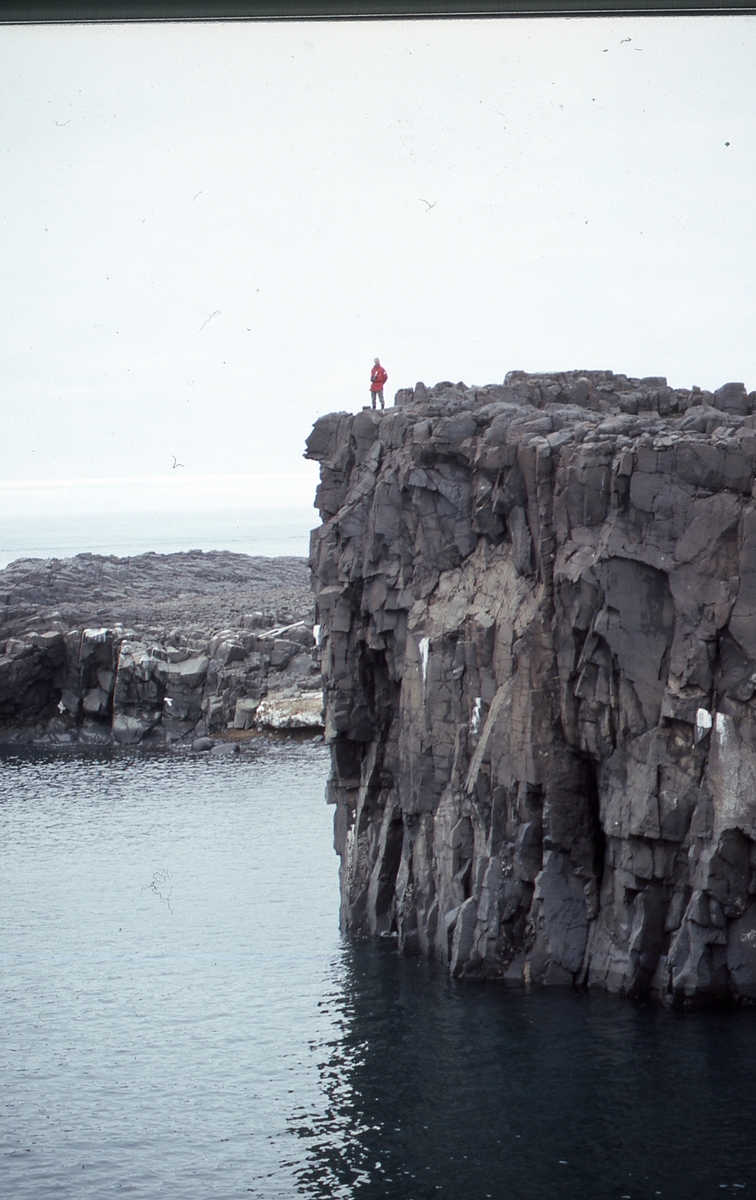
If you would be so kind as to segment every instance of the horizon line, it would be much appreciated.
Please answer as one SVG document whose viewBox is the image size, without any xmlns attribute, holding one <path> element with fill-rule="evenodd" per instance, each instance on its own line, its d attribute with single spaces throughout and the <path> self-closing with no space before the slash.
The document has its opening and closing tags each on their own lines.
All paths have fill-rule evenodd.
<svg viewBox="0 0 756 1200">
<path fill-rule="evenodd" d="M 62 488 L 66 487 L 113 486 L 136 486 L 152 484 L 164 484 L 170 481 L 170 485 L 232 484 L 259 483 L 268 481 L 285 482 L 310 479 L 310 472 L 302 471 L 295 473 L 223 474 L 182 474 L 178 476 L 162 474 L 149 476 L 54 478 L 50 479 L 14 480 L 0 480 L 0 491 Z"/>
</svg>

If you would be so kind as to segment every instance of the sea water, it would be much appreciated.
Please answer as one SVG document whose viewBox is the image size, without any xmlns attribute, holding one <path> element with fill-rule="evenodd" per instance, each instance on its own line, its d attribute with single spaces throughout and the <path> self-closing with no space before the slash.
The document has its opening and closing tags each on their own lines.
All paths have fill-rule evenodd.
<svg viewBox="0 0 756 1200">
<path fill-rule="evenodd" d="M 750 1011 L 678 1013 L 603 995 L 452 982 L 440 966 L 398 956 L 394 941 L 352 943 L 339 939 L 337 869 L 324 790 L 328 755 L 322 744 L 257 738 L 244 753 L 231 757 L 126 750 L 88 753 L 4 750 L 0 758 L 0 1195 L 18 1200 L 81 1200 L 119 1195 L 177 1200 L 217 1197 L 432 1200 L 709 1199 L 756 1194 L 756 1020 Z"/>
<path fill-rule="evenodd" d="M 125 557 L 152 551 L 163 554 L 194 549 L 221 550 L 271 557 L 287 555 L 306 557 L 309 553 L 309 532 L 318 522 L 318 512 L 308 507 L 281 507 L 273 509 L 241 509 L 103 513 L 93 510 L 85 513 L 3 518 L 0 524 L 0 568 L 19 558 L 64 558 L 87 552 Z"/>
</svg>

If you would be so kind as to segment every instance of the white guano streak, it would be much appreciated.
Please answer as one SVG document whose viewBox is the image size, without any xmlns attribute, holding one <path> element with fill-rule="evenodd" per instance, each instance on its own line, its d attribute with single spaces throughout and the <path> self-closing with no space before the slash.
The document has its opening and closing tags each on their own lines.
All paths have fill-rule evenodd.
<svg viewBox="0 0 756 1200">
<path fill-rule="evenodd" d="M 695 732 L 694 739 L 695 743 L 700 742 L 707 733 L 711 730 L 712 724 L 712 716 L 705 708 L 699 708 L 696 713 Z"/>
<path fill-rule="evenodd" d="M 419 643 L 419 650 L 421 662 L 421 668 L 423 688 L 423 696 L 425 696 L 426 681 L 429 656 L 429 637 L 423 637 Z"/>
</svg>

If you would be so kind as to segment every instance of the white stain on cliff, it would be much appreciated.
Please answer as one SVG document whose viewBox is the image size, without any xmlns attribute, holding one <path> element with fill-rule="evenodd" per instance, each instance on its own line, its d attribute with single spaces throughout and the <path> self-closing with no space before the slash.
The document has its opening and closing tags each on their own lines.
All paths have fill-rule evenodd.
<svg viewBox="0 0 756 1200">
<path fill-rule="evenodd" d="M 702 740 L 709 732 L 712 726 L 712 715 L 705 709 L 699 708 L 696 713 L 695 732 L 694 739 L 696 744 Z"/>
<path fill-rule="evenodd" d="M 476 697 L 471 718 L 471 730 L 474 736 L 480 732 L 481 718 L 482 698 Z"/>
<path fill-rule="evenodd" d="M 419 643 L 419 649 L 421 664 L 421 668 L 423 687 L 423 694 L 425 691 L 429 654 L 429 637 L 423 637 Z"/>
</svg>

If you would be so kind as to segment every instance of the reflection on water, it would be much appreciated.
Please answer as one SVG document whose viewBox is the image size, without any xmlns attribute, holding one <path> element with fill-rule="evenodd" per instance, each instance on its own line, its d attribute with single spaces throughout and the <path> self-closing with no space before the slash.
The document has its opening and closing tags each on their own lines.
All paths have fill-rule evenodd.
<svg viewBox="0 0 756 1200">
<path fill-rule="evenodd" d="M 319 1200 L 485 1200 L 651 1200 L 706 1200 L 723 1195 L 755 1197 L 756 1012 L 677 1014 L 606 997 L 554 991 L 519 992 L 451 980 L 431 963 L 398 959 L 392 943 L 341 945 L 337 932 L 337 875 L 331 840 L 331 813 L 322 801 L 328 754 L 322 745 L 259 741 L 244 755 L 216 759 L 134 751 L 77 753 L 2 750 L 0 765 L 0 1196 L 18 1200 L 96 1200 L 117 1193 L 158 1200 L 292 1200 L 297 1195 Z"/>
<path fill-rule="evenodd" d="M 317 1109 L 321 1102 L 313 1045 L 333 1037 L 334 1021 L 317 1007 L 339 952 L 337 883 L 331 839 L 331 814 L 323 799 L 328 754 L 322 746 L 261 740 L 242 756 L 214 758 L 131 751 L 78 754 L 0 751 L 0 1196 L 18 1200 L 98 1200 L 113 1193 L 166 1200 L 242 1197 L 288 1200 L 297 1192 L 290 1161 L 300 1153 L 300 1142 L 286 1131 L 294 1100 Z"/>
<path fill-rule="evenodd" d="M 308 1165 L 297 1173 L 303 1195 L 421 1200 L 435 1196 L 523 1200 L 617 1197 L 701 1200 L 718 1195 L 756 1195 L 756 1151 L 753 1138 L 756 1114 L 756 1014 L 749 1012 L 677 1014 L 609 997 L 562 991 L 515 991 L 451 980 L 426 962 L 399 959 L 391 945 L 359 944 L 347 949 L 325 1002 L 338 1017 L 339 1036 L 321 1047 L 321 1085 L 327 1104 L 321 1114 L 295 1111 L 291 1126 L 308 1144 Z"/>
</svg>

